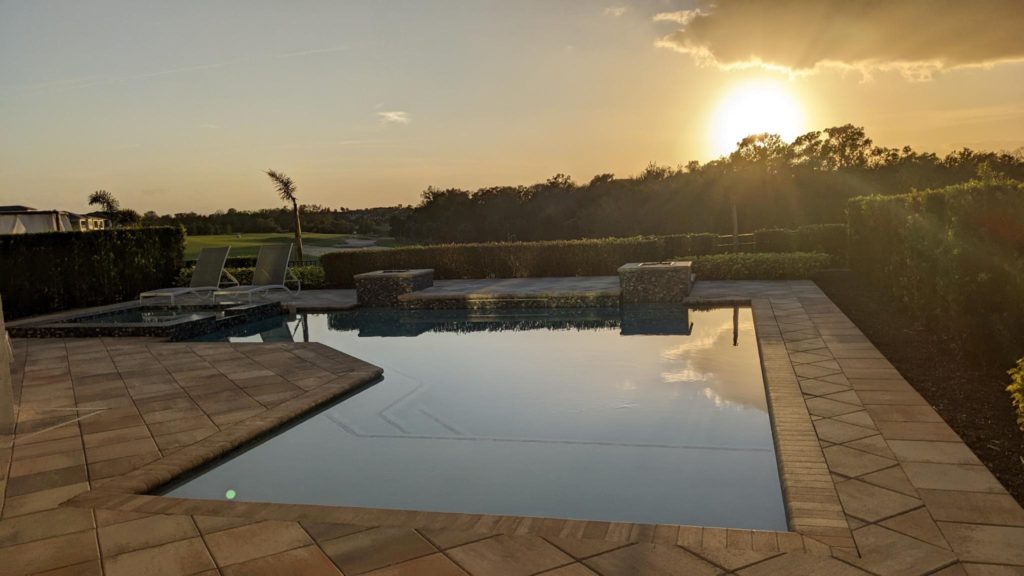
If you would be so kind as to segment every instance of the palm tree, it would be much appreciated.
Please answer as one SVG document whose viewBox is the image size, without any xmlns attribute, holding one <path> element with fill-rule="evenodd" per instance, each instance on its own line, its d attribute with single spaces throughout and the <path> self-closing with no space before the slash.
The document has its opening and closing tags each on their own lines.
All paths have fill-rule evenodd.
<svg viewBox="0 0 1024 576">
<path fill-rule="evenodd" d="M 88 200 L 88 204 L 91 206 L 97 205 L 101 207 L 102 211 L 112 217 L 119 209 L 119 203 L 113 195 L 105 190 L 97 190 L 90 194 Z"/>
<path fill-rule="evenodd" d="M 303 260 L 303 254 L 300 215 L 299 207 L 295 193 L 297 188 L 292 179 L 284 174 L 269 169 L 266 173 L 274 183 L 274 185 L 280 197 L 283 201 L 292 203 L 293 211 L 295 218 L 295 240 L 297 251 L 297 260 Z"/>
</svg>

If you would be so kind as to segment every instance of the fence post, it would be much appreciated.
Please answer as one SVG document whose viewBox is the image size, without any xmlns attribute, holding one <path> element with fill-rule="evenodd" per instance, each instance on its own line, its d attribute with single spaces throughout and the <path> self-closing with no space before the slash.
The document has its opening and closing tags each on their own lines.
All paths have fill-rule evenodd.
<svg viewBox="0 0 1024 576">
<path fill-rule="evenodd" d="M 2 300 L 0 300 L 0 436 L 14 434 L 15 424 L 13 390 L 13 384 L 10 367 L 13 359 L 13 352 L 5 328 L 2 306 Z"/>
<path fill-rule="evenodd" d="M 732 202 L 732 214 L 733 242 L 733 251 L 738 254 L 739 250 L 738 214 L 738 210 L 735 197 Z"/>
</svg>

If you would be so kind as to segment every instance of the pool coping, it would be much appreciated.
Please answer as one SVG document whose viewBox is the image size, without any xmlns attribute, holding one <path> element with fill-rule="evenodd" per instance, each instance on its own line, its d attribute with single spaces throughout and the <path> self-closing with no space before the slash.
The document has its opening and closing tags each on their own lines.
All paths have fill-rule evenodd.
<svg viewBox="0 0 1024 576">
<path fill-rule="evenodd" d="M 366 367 L 293 398 L 259 416 L 238 423 L 167 456 L 118 477 L 109 479 L 65 502 L 63 506 L 146 513 L 203 515 L 425 529 L 448 529 L 481 533 L 594 539 L 619 542 L 675 543 L 694 549 L 770 552 L 800 552 L 817 555 L 858 554 L 819 443 L 770 302 L 760 298 L 704 299 L 705 306 L 751 306 L 775 447 L 781 487 L 790 532 L 519 516 L 452 513 L 352 507 L 185 499 L 149 494 L 173 480 L 212 463 L 238 449 L 275 434 L 281 428 L 376 380 L 383 370 L 362 361 Z"/>
</svg>

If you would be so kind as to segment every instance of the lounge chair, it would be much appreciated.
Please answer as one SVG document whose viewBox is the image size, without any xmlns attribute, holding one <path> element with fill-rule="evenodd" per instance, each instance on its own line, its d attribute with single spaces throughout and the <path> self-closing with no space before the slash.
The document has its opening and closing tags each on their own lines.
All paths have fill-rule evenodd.
<svg viewBox="0 0 1024 576">
<path fill-rule="evenodd" d="M 176 297 L 193 294 L 210 296 L 221 287 L 222 280 L 226 277 L 227 282 L 237 286 L 239 282 L 229 273 L 224 268 L 230 247 L 202 248 L 193 272 L 189 287 L 165 288 L 145 292 L 139 295 L 140 302 L 147 298 L 164 297 L 169 297 L 172 306 Z"/>
<path fill-rule="evenodd" d="M 258 255 L 251 285 L 245 286 L 236 286 L 214 291 L 214 301 L 223 296 L 247 296 L 251 303 L 256 294 L 265 294 L 272 290 L 284 290 L 292 294 L 292 290 L 285 285 L 289 280 L 294 281 L 297 285 L 295 292 L 301 291 L 301 282 L 288 267 L 292 249 L 292 244 L 272 244 L 261 246 Z"/>
</svg>

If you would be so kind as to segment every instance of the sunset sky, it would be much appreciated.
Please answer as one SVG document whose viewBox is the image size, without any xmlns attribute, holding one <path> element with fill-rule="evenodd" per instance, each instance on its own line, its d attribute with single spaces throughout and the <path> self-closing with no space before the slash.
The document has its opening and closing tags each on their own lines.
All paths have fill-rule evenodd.
<svg viewBox="0 0 1024 576">
<path fill-rule="evenodd" d="M 861 124 L 878 144 L 945 153 L 959 147 L 1010 151 L 1024 146 L 1024 10 L 1020 0 L 782 0 L 778 1 L 568 0 L 293 1 L 0 0 L 0 203 L 84 211 L 89 192 L 106 188 L 131 209 L 161 213 L 279 206 L 264 169 L 282 170 L 296 181 L 301 202 L 354 208 L 416 202 L 426 186 L 474 188 L 487 185 L 535 183 L 561 171 L 584 183 L 597 173 L 636 174 L 650 161 L 674 165 L 727 153 L 734 134 L 774 130 L 789 138 L 801 132 L 847 123 Z"/>
</svg>

